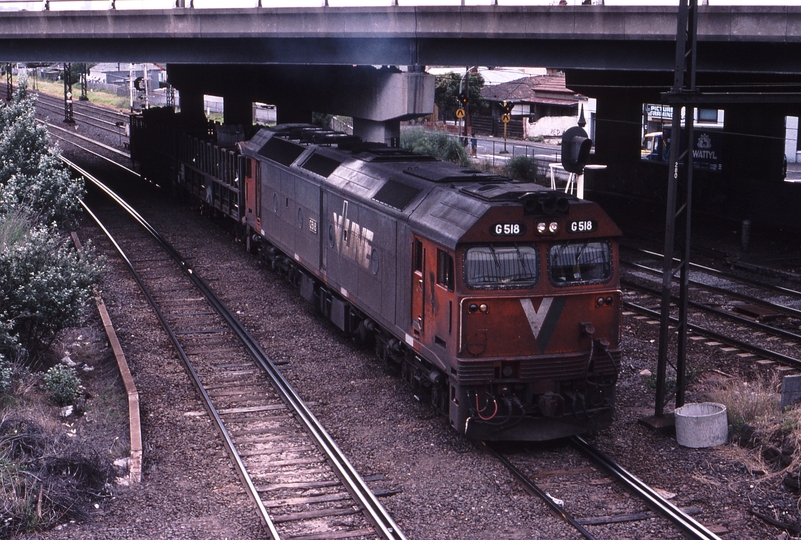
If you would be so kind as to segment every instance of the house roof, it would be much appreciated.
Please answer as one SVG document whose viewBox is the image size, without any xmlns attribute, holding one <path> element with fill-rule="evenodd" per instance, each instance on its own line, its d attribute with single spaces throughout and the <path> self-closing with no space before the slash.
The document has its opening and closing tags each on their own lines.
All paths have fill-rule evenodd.
<svg viewBox="0 0 801 540">
<path fill-rule="evenodd" d="M 541 75 L 521 78 L 513 81 L 490 86 L 485 86 L 482 90 L 482 98 L 491 101 L 508 101 L 568 106 L 575 105 L 585 98 L 565 87 L 565 77 L 563 73 L 554 75 Z"/>
</svg>

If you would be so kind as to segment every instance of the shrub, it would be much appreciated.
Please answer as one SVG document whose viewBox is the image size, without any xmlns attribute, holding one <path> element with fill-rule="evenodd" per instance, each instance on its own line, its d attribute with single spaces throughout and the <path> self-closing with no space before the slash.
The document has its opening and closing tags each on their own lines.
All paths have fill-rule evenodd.
<svg viewBox="0 0 801 540">
<path fill-rule="evenodd" d="M 0 300 L 4 305 L 5 310 L 1 317 L 11 326 L 11 335 L 19 338 L 19 343 L 30 351 L 35 352 L 50 344 L 59 331 L 78 322 L 83 311 L 83 306 L 91 295 L 93 285 L 99 282 L 103 264 L 95 255 L 91 245 L 87 245 L 81 258 L 71 247 L 67 239 L 60 237 L 55 227 L 38 226 L 32 229 L 24 236 L 9 244 L 0 244 Z M 0 231 L 2 228 L 2 217 L 0 217 Z M 0 320 L 0 334 L 3 326 Z"/>
<path fill-rule="evenodd" d="M 518 156 L 510 159 L 507 165 L 507 173 L 510 178 L 533 182 L 537 181 L 537 175 L 538 171 L 537 162 L 532 158 L 524 156 Z"/>
<path fill-rule="evenodd" d="M 430 155 L 439 160 L 452 162 L 465 167 L 471 166 L 470 160 L 465 149 L 459 141 L 459 139 L 440 132 L 427 132 L 421 129 L 412 129 L 403 131 L 401 139 L 401 146 L 412 151 Z"/>
<path fill-rule="evenodd" d="M 82 389 L 80 380 L 74 368 L 59 364 L 50 368 L 46 373 L 44 377 L 44 388 L 54 402 L 60 406 L 65 406 L 74 403 L 81 395 Z"/>
</svg>

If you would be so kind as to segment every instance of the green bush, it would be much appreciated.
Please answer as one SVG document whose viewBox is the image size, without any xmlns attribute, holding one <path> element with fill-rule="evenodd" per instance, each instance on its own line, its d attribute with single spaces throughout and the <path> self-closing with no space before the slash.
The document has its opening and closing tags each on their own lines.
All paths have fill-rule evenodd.
<svg viewBox="0 0 801 540">
<path fill-rule="evenodd" d="M 403 131 L 401 139 L 401 147 L 420 153 L 427 154 L 442 161 L 448 161 L 466 167 L 472 166 L 469 157 L 464 147 L 460 144 L 459 139 L 442 132 L 428 132 L 422 129 L 412 129 Z"/>
<path fill-rule="evenodd" d="M 532 158 L 524 156 L 518 156 L 510 159 L 507 165 L 507 175 L 511 178 L 531 182 L 535 182 L 537 179 L 538 169 L 537 162 Z"/>
<path fill-rule="evenodd" d="M 23 80 L 12 102 L 0 108 L 0 215 L 17 212 L 30 216 L 39 222 L 47 224 L 56 223 L 63 227 L 68 227 L 73 223 L 80 208 L 79 199 L 84 191 L 82 178 L 72 178 L 61 161 L 57 147 L 50 147 L 46 127 L 36 122 L 35 115 L 36 97 L 28 92 Z"/>
<path fill-rule="evenodd" d="M 81 395 L 82 389 L 80 380 L 74 368 L 59 364 L 50 368 L 46 373 L 44 377 L 44 388 L 54 402 L 60 406 L 65 406 L 74 403 Z"/>
<path fill-rule="evenodd" d="M 0 301 L 4 306 L 4 312 L 0 313 L 0 335 L 3 321 L 11 326 L 11 335 L 18 338 L 19 344 L 34 353 L 49 345 L 61 330 L 78 322 L 83 312 L 83 307 L 92 294 L 92 286 L 99 282 L 103 266 L 89 243 L 81 256 L 73 249 L 67 238 L 61 237 L 55 227 L 36 226 L 10 244 L 0 244 Z M 3 227 L 3 219 L 0 215 L 0 231 Z M 0 336 L 0 346 L 3 346 L 3 335 Z"/>
</svg>

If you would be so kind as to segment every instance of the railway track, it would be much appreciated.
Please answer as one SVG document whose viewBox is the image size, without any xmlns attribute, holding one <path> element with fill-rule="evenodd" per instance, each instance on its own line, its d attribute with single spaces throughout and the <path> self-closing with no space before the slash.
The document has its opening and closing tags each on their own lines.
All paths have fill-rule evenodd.
<svg viewBox="0 0 801 540">
<path fill-rule="evenodd" d="M 41 92 L 33 91 L 37 96 L 37 116 L 58 130 L 64 130 L 68 125 L 73 133 L 77 129 L 84 131 L 88 128 L 101 131 L 109 136 L 121 147 L 126 147 L 129 140 L 127 127 L 129 123 L 128 115 L 85 101 L 73 100 L 73 116 L 76 124 L 69 125 L 63 122 L 65 114 L 63 97 L 59 97 Z M 5 83 L 0 83 L 0 95 L 5 95 L 7 86 Z"/>
<path fill-rule="evenodd" d="M 632 503 L 619 503 L 616 495 L 612 495 L 611 498 L 602 493 L 604 485 L 608 488 L 612 480 L 596 478 L 594 473 L 587 473 L 594 475 L 587 478 L 576 476 L 574 471 L 568 470 L 574 467 L 575 459 L 570 456 L 575 452 L 570 448 L 568 448 L 569 454 L 560 457 L 554 460 L 557 463 L 562 462 L 545 470 L 529 472 L 530 476 L 539 476 L 542 481 L 542 486 L 546 489 L 550 489 L 555 499 L 561 493 L 565 501 L 565 505 L 559 508 L 563 514 L 566 508 L 575 514 L 581 516 L 594 516 L 596 517 L 580 517 L 576 518 L 581 526 L 599 535 L 603 532 L 601 538 L 620 537 L 636 537 L 629 534 L 634 529 L 641 538 L 674 538 L 671 534 L 676 534 L 675 538 L 683 538 L 686 536 L 679 532 L 665 521 L 660 518 L 656 518 L 654 513 L 643 503 L 639 501 Z M 236 417 L 243 417 L 272 414 L 269 410 L 261 413 L 249 413 L 245 412 L 220 415 L 223 422 L 228 421 L 235 436 L 232 437 L 232 441 L 240 441 L 235 437 L 242 433 L 233 428 L 238 428 L 247 424 L 247 420 L 237 423 L 232 420 Z M 201 342 L 205 339 L 209 344 L 211 339 L 215 339 L 223 334 L 212 332 L 217 328 L 210 324 L 201 329 L 213 331 L 208 333 L 185 334 L 184 336 L 195 336 L 195 340 Z M 211 390 L 207 391 L 212 396 L 219 392 L 224 394 L 230 392 L 239 395 L 238 382 L 232 380 L 227 382 L 236 383 L 230 387 L 222 387 L 214 388 L 214 383 L 209 383 Z M 125 158 L 112 154 L 112 159 L 106 156 L 101 156 L 97 153 L 81 146 L 84 141 L 79 141 L 70 143 L 108 161 L 112 161 L 118 166 Z M 221 360 L 217 367 L 227 370 L 225 372 L 245 371 L 246 369 L 236 362 Z M 574 496 L 581 498 L 588 495 L 590 505 L 586 511 L 583 507 L 573 506 Z M 241 458 L 246 464 L 251 460 L 257 460 L 264 457 L 264 455 L 248 455 L 249 448 L 244 446 Z M 677 489 L 677 486 L 673 486 L 672 490 L 680 493 L 680 497 L 689 504 L 693 504 L 694 499 L 688 496 L 683 489 Z M 307 538 L 338 538 L 327 532 L 314 532 Z M 557 485 L 556 489 L 560 490 L 566 485 L 575 484 L 574 491 L 567 493 L 564 491 L 554 491 L 553 485 Z M 605 525 L 598 523 L 607 521 L 614 517 L 625 523 L 624 525 L 607 524 Z M 556 479 L 556 468 L 560 468 L 568 471 L 566 477 Z M 460 495 L 458 502 L 454 501 L 454 507 L 457 513 L 462 510 L 464 505 Z M 533 531 L 539 530 L 540 522 L 547 522 L 551 521 L 540 517 L 530 530 Z M 270 485 L 261 481 L 259 477 L 255 477 L 254 487 L 258 488 Z M 228 355 L 227 349 L 221 347 L 216 351 L 222 355 Z M 152 258 L 144 252 L 143 252 L 136 258 L 143 259 Z M 635 510 L 628 511 L 623 508 L 635 505 L 641 505 Z M 665 525 L 658 525 L 655 533 L 652 524 L 657 520 Z M 162 285 L 166 288 L 170 287 L 168 280 L 166 278 L 162 280 Z M 275 524 L 281 533 L 281 527 L 285 526 L 285 522 L 280 522 Z M 268 515 L 272 510 L 269 503 L 264 505 Z M 663 536 L 661 533 L 663 526 L 667 531 L 669 528 L 669 534 Z M 223 395 L 221 399 L 240 399 L 237 397 L 227 396 Z M 326 503 L 322 502 L 321 504 L 330 506 L 336 504 L 333 500 Z M 200 371 L 199 376 L 201 377 L 209 375 L 204 371 Z M 453 486 L 462 482 L 454 480 L 450 480 Z M 296 502 L 299 498 L 310 494 L 306 493 L 295 497 Z M 64 140 L 72 134 L 68 132 L 63 134 Z M 614 490 L 623 490 L 616 482 Z M 706 505 L 702 505 L 708 514 L 710 508 Z M 555 521 L 556 528 L 565 526 Z M 291 499 L 292 497 L 284 492 L 285 499 Z M 726 519 L 719 522 L 725 526 L 727 523 Z M 614 531 L 609 535 L 605 534 L 608 529 Z M 721 511 L 719 506 L 713 513 L 717 516 L 717 511 Z M 543 537 L 561 537 L 558 535 L 549 535 Z M 428 530 L 424 524 L 422 529 L 418 529 L 417 532 L 421 530 Z M 546 525 L 547 529 L 550 531 L 553 525 Z M 219 386 L 223 384 L 227 381 L 222 381 L 216 384 Z M 271 500 L 266 494 L 262 496 L 267 500 Z M 282 538 L 291 537 L 291 532 L 286 536 L 282 536 Z M 564 537 L 576 537 L 574 536 L 568 536 L 572 533 L 567 533 Z M 184 320 L 192 318 L 188 316 L 183 316 Z M 409 493 L 410 489 L 404 489 L 404 493 Z M 532 515 L 541 514 L 541 512 L 533 512 Z M 597 516 L 608 516 L 608 518 L 598 518 Z M 516 535 L 522 529 L 515 529 Z M 646 471 L 645 476 L 652 478 Z M 594 493 L 597 485 L 599 492 Z M 247 378 L 243 373 L 241 378 Z M 257 445 L 257 442 L 253 442 L 252 445 Z M 399 477 L 396 471 L 395 478 Z M 155 265 L 155 261 L 149 261 Z M 244 408 L 250 405 L 245 404 L 245 407 L 238 408 Z M 465 474 L 462 470 L 459 474 Z M 373 478 L 367 478 L 368 482 Z M 453 515 L 453 509 L 449 511 Z M 530 515 L 526 519 L 532 519 Z M 518 504 L 512 506 L 520 506 L 519 502 Z M 192 328 L 184 328 L 186 329 L 193 330 Z M 650 473 L 650 468 L 646 470 Z M 642 474 L 642 469 L 638 471 Z M 259 436 L 257 433 L 254 438 Z M 220 405 L 221 410 L 224 407 Z M 204 416 L 210 414 L 207 412 Z M 574 480 L 580 478 L 577 482 Z M 675 466 L 674 462 L 671 467 Z M 350 533 L 342 533 L 347 535 Z M 459 530 L 458 527 L 454 530 Z"/>
<path fill-rule="evenodd" d="M 782 286 L 773 285 L 708 267 L 693 265 L 690 276 L 690 296 L 688 304 L 692 311 L 689 316 L 688 327 L 692 332 L 725 345 L 724 351 L 778 362 L 801 370 L 801 361 L 797 352 L 801 343 L 801 311 L 795 306 L 801 299 L 801 292 Z M 626 290 L 624 306 L 644 317 L 660 318 L 661 282 L 662 271 L 643 262 L 642 258 L 659 259 L 659 254 L 638 250 L 639 261 L 623 261 L 627 269 L 621 282 Z"/>
<path fill-rule="evenodd" d="M 270 537 L 278 539 L 404 538 L 403 534 L 361 477 L 257 343 L 182 257 L 137 213 L 87 172 L 73 163 L 69 164 L 126 210 L 126 217 L 119 211 L 104 211 L 102 216 L 92 214 L 125 260 L 151 303 L 202 399 L 207 414 L 223 439 L 226 449 Z"/>
<path fill-rule="evenodd" d="M 499 460 L 522 485 L 526 491 L 542 499 L 554 515 L 560 518 L 583 537 L 589 540 L 619 537 L 640 537 L 628 529 L 622 531 L 619 524 L 650 521 L 647 526 L 653 536 L 655 526 L 652 520 L 660 516 L 670 523 L 666 527 L 674 530 L 676 538 L 687 538 L 701 540 L 720 540 L 720 537 L 690 516 L 688 512 L 697 513 L 695 508 L 683 510 L 670 503 L 666 498 L 616 463 L 581 437 L 575 436 L 570 438 L 571 449 L 565 451 L 577 451 L 583 455 L 586 463 L 581 463 L 563 454 L 560 462 L 572 464 L 572 471 L 562 469 L 547 471 L 535 471 L 538 467 L 536 453 L 506 452 L 495 446 L 484 445 L 488 452 Z M 560 479 L 562 486 L 575 482 L 575 475 L 585 482 L 584 501 L 575 496 L 569 501 L 562 500 L 548 491 L 561 486 L 553 480 Z M 628 511 L 602 517 L 578 517 L 580 514 L 597 516 L 598 501 L 605 501 L 603 509 L 625 507 Z M 660 527 L 660 532 L 654 536 L 664 539 L 671 538 L 670 533 Z M 620 488 L 624 488 L 629 494 L 629 501 L 621 502 L 626 496 Z M 563 480 L 572 475 L 574 480 Z"/>
</svg>

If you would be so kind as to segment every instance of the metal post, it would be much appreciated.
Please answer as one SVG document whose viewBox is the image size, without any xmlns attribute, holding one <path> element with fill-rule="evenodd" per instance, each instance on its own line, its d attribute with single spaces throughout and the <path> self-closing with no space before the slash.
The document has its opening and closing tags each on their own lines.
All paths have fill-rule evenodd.
<svg viewBox="0 0 801 540">
<path fill-rule="evenodd" d="M 70 124 L 74 124 L 75 122 L 73 114 L 73 104 L 72 85 L 70 75 L 70 71 L 71 63 L 65 63 L 63 76 L 64 78 L 64 122 Z"/>
<path fill-rule="evenodd" d="M 143 63 L 143 79 L 144 97 L 142 107 L 143 110 L 149 108 L 148 94 L 149 90 L 148 72 L 146 63 Z"/>
<path fill-rule="evenodd" d="M 670 146 L 670 153 L 666 217 L 660 328 L 655 411 L 655 418 L 646 421 L 656 427 L 670 426 L 670 421 L 663 418 L 666 398 L 666 385 L 669 343 L 671 338 L 670 315 L 673 275 L 679 269 L 680 287 L 678 307 L 676 377 L 676 407 L 683 405 L 685 388 L 687 321 L 690 244 L 691 236 L 691 222 L 693 155 L 693 125 L 694 107 L 686 106 L 684 147 L 682 152 L 681 106 L 674 106 Z M 695 68 L 697 37 L 697 0 L 680 0 L 678 15 L 674 83 L 671 95 L 695 93 Z M 674 247 L 680 248 L 678 266 L 674 268 Z"/>
<path fill-rule="evenodd" d="M 12 64 L 8 63 L 6 66 L 6 73 L 7 101 L 11 101 L 13 97 L 13 83 Z"/>
<path fill-rule="evenodd" d="M 80 101 L 88 101 L 87 87 L 88 85 L 88 64 L 83 63 L 81 73 L 81 94 L 79 98 Z"/>
<path fill-rule="evenodd" d="M 130 112 L 133 113 L 134 111 L 134 73 L 133 62 L 129 66 L 129 88 L 130 108 Z"/>
</svg>

